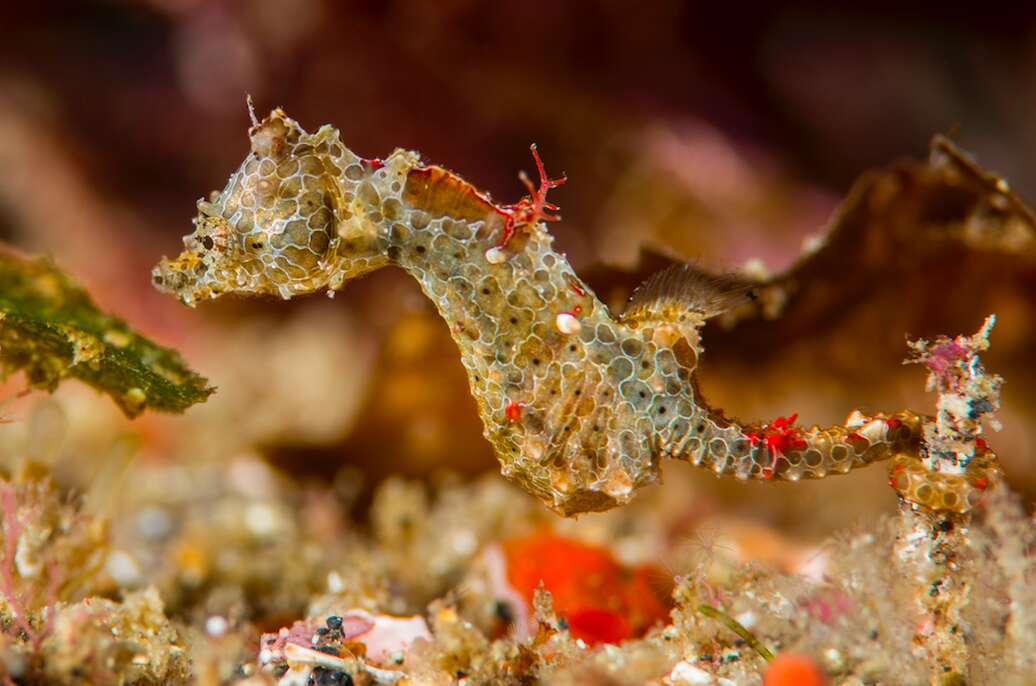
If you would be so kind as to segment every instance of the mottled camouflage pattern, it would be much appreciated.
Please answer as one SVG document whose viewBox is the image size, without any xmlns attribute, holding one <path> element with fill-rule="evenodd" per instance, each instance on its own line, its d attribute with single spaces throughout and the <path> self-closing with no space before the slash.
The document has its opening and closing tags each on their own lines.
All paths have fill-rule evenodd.
<svg viewBox="0 0 1036 686">
<path fill-rule="evenodd" d="M 194 233 L 184 239 L 186 250 L 174 260 L 164 260 L 154 271 L 155 284 L 190 305 L 228 293 L 295 295 L 339 288 L 348 280 L 386 265 L 397 265 L 415 277 L 447 323 L 461 353 L 484 425 L 506 476 L 564 515 L 607 509 L 628 501 L 638 487 L 659 480 L 661 457 L 672 457 L 743 479 L 812 479 L 843 473 L 899 452 L 916 453 L 922 419 L 910 412 L 874 417 L 855 416 L 847 426 L 799 428 L 786 419 L 766 425 L 742 425 L 709 408 L 695 388 L 694 373 L 701 350 L 697 332 L 711 306 L 662 292 L 644 294 L 623 318 L 616 318 L 577 277 L 540 222 L 526 225 L 504 246 L 499 245 L 508 213 L 449 171 L 421 164 L 416 153 L 397 150 L 384 161 L 360 159 L 340 143 L 338 131 L 326 125 L 310 136 L 280 110 L 251 128 L 251 152 L 223 190 L 200 202 Z"/>
</svg>

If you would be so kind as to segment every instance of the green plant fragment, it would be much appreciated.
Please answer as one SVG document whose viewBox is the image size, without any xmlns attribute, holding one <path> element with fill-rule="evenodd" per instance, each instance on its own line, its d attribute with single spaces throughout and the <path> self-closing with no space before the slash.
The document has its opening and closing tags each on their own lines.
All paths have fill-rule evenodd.
<svg viewBox="0 0 1036 686">
<path fill-rule="evenodd" d="M 700 604 L 697 609 L 702 614 L 721 623 L 735 633 L 763 658 L 767 661 L 772 661 L 774 657 L 773 653 L 760 642 L 751 632 L 735 619 L 724 612 L 716 608 L 705 604 Z"/>
<path fill-rule="evenodd" d="M 23 370 L 31 387 L 52 391 L 66 378 L 74 377 L 111 396 L 128 417 L 134 417 L 147 409 L 178 413 L 206 399 L 214 391 L 205 378 L 190 370 L 176 351 L 163 347 L 136 333 L 124 322 L 99 311 L 85 290 L 57 268 L 49 259 L 27 257 L 0 245 L 0 376 Z"/>
</svg>

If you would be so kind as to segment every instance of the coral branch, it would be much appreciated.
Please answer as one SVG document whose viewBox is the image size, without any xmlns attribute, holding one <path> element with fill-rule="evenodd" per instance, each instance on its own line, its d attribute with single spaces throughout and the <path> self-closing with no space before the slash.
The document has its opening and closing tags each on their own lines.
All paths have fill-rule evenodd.
<svg viewBox="0 0 1036 686">
<path fill-rule="evenodd" d="M 973 545 L 969 535 L 973 507 L 978 504 L 991 484 L 999 480 L 1000 472 L 997 460 L 981 438 L 983 420 L 1000 406 L 1001 377 L 986 372 L 978 354 L 988 349 L 995 316 L 989 316 L 975 335 L 910 342 L 915 355 L 906 362 L 924 364 L 929 370 L 927 389 L 939 392 L 937 417 L 924 425 L 920 459 L 910 456 L 897 456 L 893 463 L 892 483 L 902 497 L 900 527 L 896 548 L 904 573 L 914 583 L 918 623 L 915 639 L 916 649 L 928 659 L 934 679 L 943 684 L 967 674 L 970 653 L 963 628 L 966 624 L 964 613 L 971 600 L 973 582 L 961 573 L 963 559 Z"/>
<path fill-rule="evenodd" d="M 924 426 L 924 442 L 928 467 L 933 471 L 962 474 L 974 457 L 985 449 L 982 439 L 983 421 L 1000 407 L 1000 389 L 1004 381 L 1000 376 L 986 372 L 977 354 L 989 349 L 989 336 L 996 321 L 995 315 L 990 315 L 976 334 L 952 339 L 941 337 L 931 342 L 922 339 L 909 344 L 915 354 L 907 363 L 924 364 L 929 370 L 926 390 L 939 392 L 937 420 Z M 990 426 L 998 430 L 999 423 L 989 418 Z"/>
<path fill-rule="evenodd" d="M 978 355 L 989 348 L 989 335 L 995 323 L 995 316 L 989 316 L 975 335 L 952 338 L 940 337 L 933 341 L 919 340 L 909 344 L 915 354 L 906 363 L 924 364 L 929 370 L 927 390 L 938 392 L 937 413 L 934 421 L 925 422 L 919 460 L 913 455 L 901 454 L 894 457 L 890 473 L 890 484 L 908 501 L 931 509 L 964 512 L 978 504 L 989 487 L 1000 481 L 1001 471 L 995 455 L 981 437 L 984 420 L 996 429 L 1000 425 L 988 415 L 1000 408 L 1000 390 L 1003 380 L 1000 376 L 986 372 Z"/>
</svg>

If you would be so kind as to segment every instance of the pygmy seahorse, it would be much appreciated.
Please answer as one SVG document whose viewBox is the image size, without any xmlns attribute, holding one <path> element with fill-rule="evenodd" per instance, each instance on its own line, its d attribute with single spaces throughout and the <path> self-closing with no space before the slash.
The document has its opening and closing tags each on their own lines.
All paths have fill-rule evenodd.
<svg viewBox="0 0 1036 686">
<path fill-rule="evenodd" d="M 694 374 L 702 348 L 698 330 L 729 298 L 708 279 L 682 266 L 657 274 L 638 289 L 622 316 L 615 317 L 553 247 L 545 222 L 557 208 L 546 201 L 546 191 L 563 180 L 548 180 L 537 157 L 541 184 L 518 204 L 502 206 L 442 167 L 423 165 L 417 153 L 398 149 L 384 160 L 360 158 L 341 143 L 338 130 L 326 125 L 310 135 L 278 109 L 249 130 L 251 150 L 224 189 L 199 202 L 194 232 L 184 238 L 186 250 L 174 260 L 164 259 L 153 271 L 154 284 L 190 305 L 226 294 L 277 294 L 285 299 L 325 289 L 332 292 L 349 280 L 393 264 L 415 277 L 447 323 L 461 354 L 488 438 L 507 476 L 562 515 L 607 509 L 628 501 L 637 488 L 659 480 L 661 457 L 671 457 L 742 479 L 820 479 L 899 454 L 916 454 L 924 418 L 912 412 L 867 416 L 855 411 L 843 426 L 796 427 L 794 415 L 767 423 L 741 424 L 708 405 L 696 387 Z M 972 498 L 966 489 L 951 490 L 954 503 Z M 899 477 L 904 488 L 917 488 L 917 482 Z"/>
</svg>

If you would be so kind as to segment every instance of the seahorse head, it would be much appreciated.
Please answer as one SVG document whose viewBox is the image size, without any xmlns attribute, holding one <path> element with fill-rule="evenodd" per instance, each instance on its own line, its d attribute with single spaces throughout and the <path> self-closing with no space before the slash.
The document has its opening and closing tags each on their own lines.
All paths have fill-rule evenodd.
<svg viewBox="0 0 1036 686">
<path fill-rule="evenodd" d="M 271 294 L 287 297 L 339 286 L 346 280 L 388 263 L 385 250 L 374 223 L 354 213 L 354 183 L 348 179 L 365 175 L 364 161 L 342 145 L 337 131 L 327 125 L 310 135 L 278 108 L 249 130 L 251 150 L 222 191 L 214 191 L 207 199 L 198 200 L 193 233 L 184 237 L 185 250 L 175 259 L 164 258 L 152 272 L 155 285 L 190 305 L 228 293 L 252 295 Z"/>
</svg>

